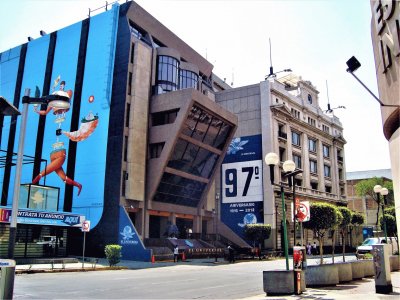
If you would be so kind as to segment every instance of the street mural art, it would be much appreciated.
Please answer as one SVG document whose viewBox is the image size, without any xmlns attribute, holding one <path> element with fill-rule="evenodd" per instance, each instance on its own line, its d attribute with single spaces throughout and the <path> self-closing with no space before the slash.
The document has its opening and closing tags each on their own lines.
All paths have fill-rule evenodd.
<svg viewBox="0 0 400 300">
<path fill-rule="evenodd" d="M 82 189 L 82 185 L 78 182 L 68 177 L 63 168 L 63 165 L 66 159 L 66 149 L 63 141 L 60 141 L 60 136 L 63 134 L 69 138 L 72 141 L 76 142 L 83 141 L 89 137 L 94 131 L 98 124 L 98 115 L 94 116 L 92 112 L 89 112 L 81 121 L 80 127 L 77 131 L 71 132 L 62 131 L 62 125 L 65 120 L 66 113 L 69 111 L 71 99 L 73 92 L 70 90 L 65 91 L 66 81 L 60 81 L 60 75 L 55 80 L 52 88 L 54 97 L 49 100 L 46 110 L 38 110 L 38 105 L 34 104 L 34 111 L 38 114 L 43 116 L 52 111 L 55 116 L 54 122 L 58 125 L 56 132 L 56 140 L 52 146 L 53 150 L 50 154 L 50 164 L 44 169 L 33 179 L 32 183 L 35 184 L 39 182 L 41 178 L 53 172 L 55 172 L 66 184 L 74 186 L 78 188 L 78 197 Z M 93 104 L 94 96 L 90 96 L 88 102 Z M 59 83 L 59 90 L 54 91 L 58 85 Z"/>
</svg>

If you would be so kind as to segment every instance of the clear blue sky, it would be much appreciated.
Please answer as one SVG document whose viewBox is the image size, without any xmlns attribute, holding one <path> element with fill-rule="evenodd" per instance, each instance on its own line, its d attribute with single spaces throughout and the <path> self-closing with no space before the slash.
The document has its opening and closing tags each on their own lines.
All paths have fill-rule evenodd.
<svg viewBox="0 0 400 300">
<path fill-rule="evenodd" d="M 268 38 L 271 38 L 273 67 L 275 72 L 290 67 L 295 74 L 313 83 L 320 92 L 320 105 L 324 110 L 327 105 L 326 81 L 328 82 L 330 103 L 333 107 L 344 105 L 346 110 L 335 110 L 335 115 L 340 118 L 344 128 L 344 136 L 348 143 L 345 147 L 346 166 L 348 171 L 354 171 L 390 168 L 388 144 L 383 135 L 379 104 L 346 71 L 346 62 L 352 55 L 356 56 L 363 66 L 357 71 L 358 77 L 378 96 L 370 30 L 371 14 L 369 0 L 233 0 L 229 1 L 207 0 L 139 0 L 135 1 L 214 65 L 214 71 L 219 77 L 224 78 L 235 87 L 257 83 L 263 80 L 270 70 Z M 26 42 L 28 36 L 38 39 L 40 29 L 49 33 L 79 21 L 87 17 L 89 7 L 95 9 L 105 5 L 106 1 L 92 0 L 1 0 L 0 52 Z"/>
</svg>

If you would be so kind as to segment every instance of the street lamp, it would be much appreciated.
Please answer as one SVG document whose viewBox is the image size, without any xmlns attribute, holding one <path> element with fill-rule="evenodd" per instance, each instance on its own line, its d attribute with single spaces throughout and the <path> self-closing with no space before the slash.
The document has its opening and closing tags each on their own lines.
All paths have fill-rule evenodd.
<svg viewBox="0 0 400 300">
<path fill-rule="evenodd" d="M 286 225 L 286 211 L 285 207 L 284 190 L 283 182 L 281 180 L 279 184 L 280 188 L 281 195 L 282 209 L 282 221 L 283 225 L 284 245 L 284 251 L 286 263 L 286 270 L 289 270 L 288 248 L 287 228 Z M 272 153 L 268 153 L 265 157 L 265 163 L 269 166 L 270 170 L 270 177 L 271 185 L 275 185 L 274 180 L 274 167 L 279 164 L 279 157 L 276 153 L 270 152 Z"/>
<path fill-rule="evenodd" d="M 218 260 L 217 242 L 218 238 L 218 214 L 219 200 L 220 196 L 219 193 L 216 193 L 215 196 L 215 209 L 213 209 L 214 218 L 215 242 L 216 251 L 215 254 L 215 262 L 219 261 Z"/>
<path fill-rule="evenodd" d="M 361 65 L 361 64 L 353 55 L 346 63 L 348 67 L 346 70 L 348 72 L 368 91 L 373 97 L 373 98 L 379 102 L 381 106 L 390 107 L 400 107 L 399 105 L 393 105 L 385 104 L 368 88 L 354 73 Z"/>
<path fill-rule="evenodd" d="M 384 215 L 384 206 L 386 205 L 387 199 L 386 201 L 386 197 L 388 194 L 388 189 L 383 187 L 380 185 L 375 185 L 373 189 L 377 196 L 378 200 L 378 205 L 381 204 L 382 215 L 384 226 L 384 231 L 386 244 L 388 242 L 387 238 L 387 234 L 386 221 Z M 382 195 L 384 199 L 384 201 L 381 201 L 380 196 L 381 195 Z"/>
</svg>

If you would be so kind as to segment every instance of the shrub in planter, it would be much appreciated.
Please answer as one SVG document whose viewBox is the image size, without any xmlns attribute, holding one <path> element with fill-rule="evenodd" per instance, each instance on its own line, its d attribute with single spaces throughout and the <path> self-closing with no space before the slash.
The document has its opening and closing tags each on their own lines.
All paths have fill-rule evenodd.
<svg viewBox="0 0 400 300">
<path fill-rule="evenodd" d="M 105 250 L 105 254 L 108 260 L 110 268 L 112 266 L 114 266 L 120 262 L 122 246 L 114 244 L 109 244 L 111 245 L 106 245 Z"/>
</svg>

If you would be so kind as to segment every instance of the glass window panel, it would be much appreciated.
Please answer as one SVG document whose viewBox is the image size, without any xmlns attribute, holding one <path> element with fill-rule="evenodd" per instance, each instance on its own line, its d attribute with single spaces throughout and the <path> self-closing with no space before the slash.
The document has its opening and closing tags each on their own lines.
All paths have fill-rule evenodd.
<svg viewBox="0 0 400 300">
<path fill-rule="evenodd" d="M 216 147 L 218 149 L 222 150 L 226 143 L 226 141 L 232 129 L 232 126 L 226 123 L 223 123 L 220 131 L 216 139 L 215 138 L 214 147 Z"/>
</svg>

